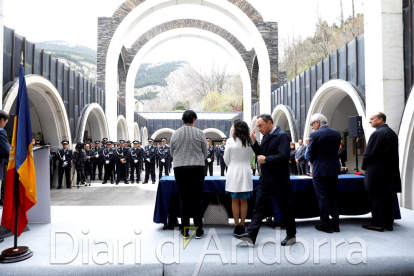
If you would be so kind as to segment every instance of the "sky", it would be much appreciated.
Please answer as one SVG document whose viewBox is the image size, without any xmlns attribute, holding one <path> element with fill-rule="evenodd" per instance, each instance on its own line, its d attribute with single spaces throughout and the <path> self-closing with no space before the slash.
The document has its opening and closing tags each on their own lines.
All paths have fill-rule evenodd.
<svg viewBox="0 0 414 276">
<path fill-rule="evenodd" d="M 4 22 L 7 27 L 15 29 L 18 34 L 33 42 L 53 40 L 63 40 L 97 49 L 97 17 L 110 17 L 117 8 L 125 0 L 4 0 Z M 248 0 L 261 13 L 265 21 L 278 22 L 279 30 L 279 44 L 281 45 L 288 37 L 297 36 L 305 37 L 313 34 L 318 13 L 331 24 L 339 22 L 340 14 L 340 0 Z M 181 38 L 163 44 L 147 55 L 144 61 L 154 63 L 179 60 L 188 61 L 195 69 L 208 70 L 212 63 L 227 65 L 229 72 L 238 73 L 238 68 L 233 58 L 218 46 L 206 41 L 194 38 Z M 173 7 L 149 17 L 141 23 L 146 27 L 133 30 L 133 35 L 126 42 L 130 44 L 141 35 L 144 30 L 160 24 L 160 18 L 164 21 L 188 18 L 206 20 L 223 27 L 234 35 L 247 47 L 251 47 L 252 42 L 234 22 L 215 12 L 200 7 L 187 5 Z M 346 19 L 351 13 L 351 0 L 342 0 L 344 8 L 344 15 Z M 354 0 L 356 13 L 363 13 L 363 0 Z"/>
</svg>

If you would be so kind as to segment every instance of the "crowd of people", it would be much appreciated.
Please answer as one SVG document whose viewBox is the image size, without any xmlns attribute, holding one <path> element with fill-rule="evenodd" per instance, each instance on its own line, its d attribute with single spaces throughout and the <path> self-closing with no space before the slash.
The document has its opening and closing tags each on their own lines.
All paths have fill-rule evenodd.
<svg viewBox="0 0 414 276">
<path fill-rule="evenodd" d="M 219 158 L 223 160 L 221 174 L 227 169 L 225 191 L 232 197 L 232 209 L 235 225 L 233 235 L 237 238 L 255 244 L 268 205 L 271 198 L 276 201 L 286 228 L 286 236 L 281 242 L 282 247 L 296 242 L 296 222 L 291 200 L 292 192 L 290 181 L 290 175 L 312 173 L 312 180 L 320 211 L 320 223 L 315 225 L 315 229 L 327 233 L 340 232 L 340 226 L 337 192 L 338 177 L 345 167 L 346 153 L 340 132 L 329 127 L 327 119 L 323 114 L 317 113 L 312 116 L 310 125 L 313 131 L 305 141 L 299 141 L 299 148 L 290 142 L 290 137 L 278 126 L 274 125 L 272 117 L 266 113 L 257 117 L 257 126 L 249 133 L 249 126 L 243 120 L 236 120 L 231 128 L 229 141 L 225 140 L 219 147 Z M 372 205 L 372 222 L 368 225 L 361 225 L 365 229 L 382 232 L 385 230 L 393 232 L 394 208 L 393 196 L 401 190 L 398 153 L 398 136 L 387 126 L 385 113 L 377 112 L 370 117 L 369 123 L 376 129 L 369 139 L 363 158 L 362 168 L 366 171 L 364 183 Z M 201 203 L 202 189 L 206 172 L 206 165 L 212 162 L 212 154 L 213 148 L 200 130 L 194 126 L 198 116 L 193 110 L 186 110 L 182 116 L 183 126 L 174 133 L 171 139 L 171 154 L 175 160 L 173 166 L 180 197 L 181 225 L 181 235 L 184 239 L 189 238 L 190 217 L 193 213 L 196 239 L 201 239 L 204 235 L 202 219 L 203 215 Z M 247 201 L 253 195 L 253 174 L 251 170 L 260 164 L 261 170 L 251 222 L 247 227 L 244 226 L 248 208 Z M 256 139 L 256 128 L 263 136 L 261 143 Z"/>
</svg>

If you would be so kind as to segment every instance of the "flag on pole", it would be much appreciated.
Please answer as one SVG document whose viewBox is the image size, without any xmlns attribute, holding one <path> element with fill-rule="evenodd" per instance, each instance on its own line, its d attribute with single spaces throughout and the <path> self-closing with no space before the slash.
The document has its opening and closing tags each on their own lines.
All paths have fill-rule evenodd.
<svg viewBox="0 0 414 276">
<path fill-rule="evenodd" d="M 14 235 L 20 236 L 28 222 L 27 215 L 27 211 L 36 204 L 37 200 L 36 195 L 36 179 L 33 155 L 32 134 L 29 102 L 23 67 L 21 64 L 19 74 L 19 85 L 18 94 L 16 100 L 16 104 L 13 133 L 5 186 L 5 192 L 3 210 L 1 225 L 11 230 Z M 18 227 L 16 234 L 15 227 L 15 210 L 14 183 L 18 183 L 19 187 Z"/>
</svg>

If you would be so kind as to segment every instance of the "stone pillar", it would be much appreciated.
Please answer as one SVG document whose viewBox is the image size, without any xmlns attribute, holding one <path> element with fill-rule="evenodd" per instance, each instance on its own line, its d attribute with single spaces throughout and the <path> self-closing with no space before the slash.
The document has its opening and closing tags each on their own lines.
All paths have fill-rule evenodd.
<svg viewBox="0 0 414 276">
<path fill-rule="evenodd" d="M 3 57 L 4 29 L 4 0 L 0 0 L 0 54 L 0 90 L 2 97 L 3 95 Z M 0 109 L 2 109 L 3 108 L 2 103 L 3 105 L 3 101 L 1 99 L 0 104 Z"/>
<path fill-rule="evenodd" d="M 383 111 L 387 116 L 387 124 L 397 133 L 398 133 L 404 107 L 404 70 L 403 47 L 403 27 L 402 0 L 367 0 L 365 3 L 365 47 L 366 101 L 366 116 L 368 121 L 370 116 L 376 111 Z M 364 125 L 367 140 L 374 130 L 366 121 Z"/>
</svg>

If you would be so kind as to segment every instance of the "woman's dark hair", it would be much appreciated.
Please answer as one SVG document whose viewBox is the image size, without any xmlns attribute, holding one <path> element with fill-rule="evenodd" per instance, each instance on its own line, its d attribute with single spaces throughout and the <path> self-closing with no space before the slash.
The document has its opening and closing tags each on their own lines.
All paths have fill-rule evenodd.
<svg viewBox="0 0 414 276">
<path fill-rule="evenodd" d="M 244 148 L 251 144 L 252 140 L 251 140 L 249 128 L 246 122 L 245 122 L 240 119 L 238 119 L 234 121 L 233 125 L 234 129 L 233 134 L 233 139 L 236 140 L 236 138 L 240 139 Z"/>
<path fill-rule="evenodd" d="M 183 114 L 182 119 L 185 124 L 192 124 L 195 118 L 196 120 L 197 118 L 197 114 L 192 110 L 185 110 Z"/>
</svg>

